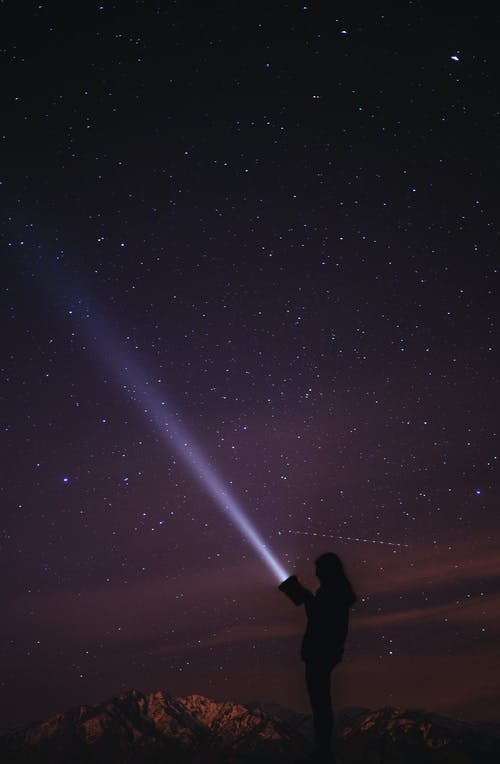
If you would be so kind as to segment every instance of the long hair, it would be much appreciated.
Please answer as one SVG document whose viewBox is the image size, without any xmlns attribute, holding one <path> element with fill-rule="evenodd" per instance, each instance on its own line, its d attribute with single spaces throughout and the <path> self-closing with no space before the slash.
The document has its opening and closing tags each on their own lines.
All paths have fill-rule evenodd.
<svg viewBox="0 0 500 764">
<path fill-rule="evenodd" d="M 315 560 L 317 576 L 322 584 L 335 589 L 336 594 L 351 607 L 356 602 L 357 598 L 350 582 L 345 573 L 343 565 L 341 560 L 336 553 L 328 552 L 321 555 Z"/>
</svg>

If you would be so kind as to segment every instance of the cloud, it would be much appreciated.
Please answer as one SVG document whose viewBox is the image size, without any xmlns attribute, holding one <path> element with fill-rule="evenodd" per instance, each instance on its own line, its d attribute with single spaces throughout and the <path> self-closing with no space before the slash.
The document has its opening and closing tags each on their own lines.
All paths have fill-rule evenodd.
<svg viewBox="0 0 500 764">
<path fill-rule="evenodd" d="M 371 630 L 391 626 L 405 626 L 412 627 L 416 625 L 423 626 L 440 622 L 445 622 L 464 625 L 469 624 L 478 625 L 482 623 L 488 623 L 488 630 L 496 634 L 500 632 L 500 594 L 489 596 L 481 596 L 465 598 L 461 600 L 438 605 L 394 610 L 386 613 L 354 617 L 353 621 L 357 630 L 367 629 Z"/>
<path fill-rule="evenodd" d="M 484 718 L 484 711 L 488 709 L 487 717 L 494 718 L 500 710 L 500 699 L 498 695 L 499 670 L 498 665 L 498 649 L 495 644 L 482 649 L 454 651 L 451 655 L 441 652 L 431 655 L 403 655 L 376 659 L 370 658 L 360 659 L 355 657 L 344 666 L 341 681 L 343 705 L 366 705 L 373 707 L 389 704 L 405 708 L 422 708 L 469 717 L 474 710 Z"/>
<path fill-rule="evenodd" d="M 354 581 L 360 594 L 366 596 L 392 594 L 404 595 L 416 590 L 437 592 L 441 589 L 459 585 L 463 588 L 466 584 L 491 583 L 497 580 L 500 588 L 500 558 L 497 550 L 491 542 L 485 542 L 481 544 L 476 542 L 473 546 L 469 541 L 444 547 L 438 544 L 430 546 L 425 545 L 395 554 L 389 554 L 371 550 L 364 557 L 363 564 L 353 565 Z"/>
</svg>

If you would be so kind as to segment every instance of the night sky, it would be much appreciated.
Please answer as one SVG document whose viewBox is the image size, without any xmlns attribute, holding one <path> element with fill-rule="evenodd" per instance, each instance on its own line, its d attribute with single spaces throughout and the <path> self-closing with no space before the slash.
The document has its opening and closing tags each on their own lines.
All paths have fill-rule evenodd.
<svg viewBox="0 0 500 764">
<path fill-rule="evenodd" d="M 335 672 L 334 705 L 419 707 L 482 720 L 498 716 L 500 596 L 498 441 L 499 371 L 496 330 L 498 262 L 498 25 L 493 6 L 416 2 L 105 2 L 10 2 L 1 5 L 2 116 L 1 120 L 2 398 L 0 730 L 136 688 L 225 699 L 272 701 L 307 710 L 299 651 L 305 616 L 276 589 L 278 580 L 198 478 L 170 441 L 182 430 L 188 452 L 195 447 L 239 502 L 282 566 L 315 588 L 313 559 L 325 550 L 338 552 L 358 593 L 344 662 Z M 169 427 L 155 419 L 153 402 L 164 404 Z"/>
</svg>

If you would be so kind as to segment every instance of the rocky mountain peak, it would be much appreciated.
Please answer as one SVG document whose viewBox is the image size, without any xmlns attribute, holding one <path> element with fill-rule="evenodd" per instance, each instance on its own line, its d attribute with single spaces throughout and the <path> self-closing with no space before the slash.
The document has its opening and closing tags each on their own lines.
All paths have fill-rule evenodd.
<svg viewBox="0 0 500 764">
<path fill-rule="evenodd" d="M 247 705 L 231 701 L 216 701 L 198 694 L 175 698 L 162 691 L 146 694 L 134 689 L 97 705 L 82 705 L 29 726 L 0 736 L 0 760 L 13 764 L 120 764 L 127 761 L 136 764 L 232 764 L 284 764 L 303 755 L 311 748 L 311 723 L 304 715 L 281 710 L 272 704 L 270 713 L 259 703 Z M 352 709 L 337 714 L 339 752 L 345 764 L 377 764 L 385 760 L 395 764 L 496 764 L 500 759 L 500 725 L 476 725 L 429 713 L 387 707 L 375 711 Z"/>
</svg>

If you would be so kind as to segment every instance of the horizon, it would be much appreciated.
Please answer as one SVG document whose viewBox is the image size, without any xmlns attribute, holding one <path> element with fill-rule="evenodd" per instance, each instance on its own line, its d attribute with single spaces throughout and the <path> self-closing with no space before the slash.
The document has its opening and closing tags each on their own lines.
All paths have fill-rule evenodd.
<svg viewBox="0 0 500 764">
<path fill-rule="evenodd" d="M 311 710 L 307 708 L 303 711 L 276 702 L 271 699 L 264 701 L 254 699 L 244 700 L 233 698 L 217 698 L 208 696 L 198 692 L 189 693 L 181 696 L 176 696 L 160 689 L 145 692 L 135 687 L 128 690 L 108 697 L 96 702 L 84 702 L 61 710 L 55 711 L 42 718 L 35 719 L 23 724 L 0 730 L 0 735 L 14 732 L 18 732 L 43 723 L 56 716 L 63 716 L 77 709 L 86 708 L 91 711 L 114 702 L 125 700 L 130 696 L 138 695 L 145 698 L 161 695 L 167 700 L 180 701 L 192 699 L 199 699 L 220 705 L 231 704 L 240 706 L 251 712 L 256 707 L 261 708 L 264 714 L 271 716 L 275 715 L 281 718 L 282 712 L 286 714 L 291 713 L 306 718 L 312 718 Z M 403 716 L 407 714 L 412 715 L 433 716 L 454 721 L 480 726 L 499 723 L 498 718 L 469 718 L 445 712 L 439 712 L 427 707 L 403 707 L 395 705 L 387 705 L 376 708 L 361 706 L 345 706 L 335 709 L 335 716 L 342 717 L 354 713 L 363 715 L 378 714 L 385 711 L 395 712 Z"/>
</svg>

